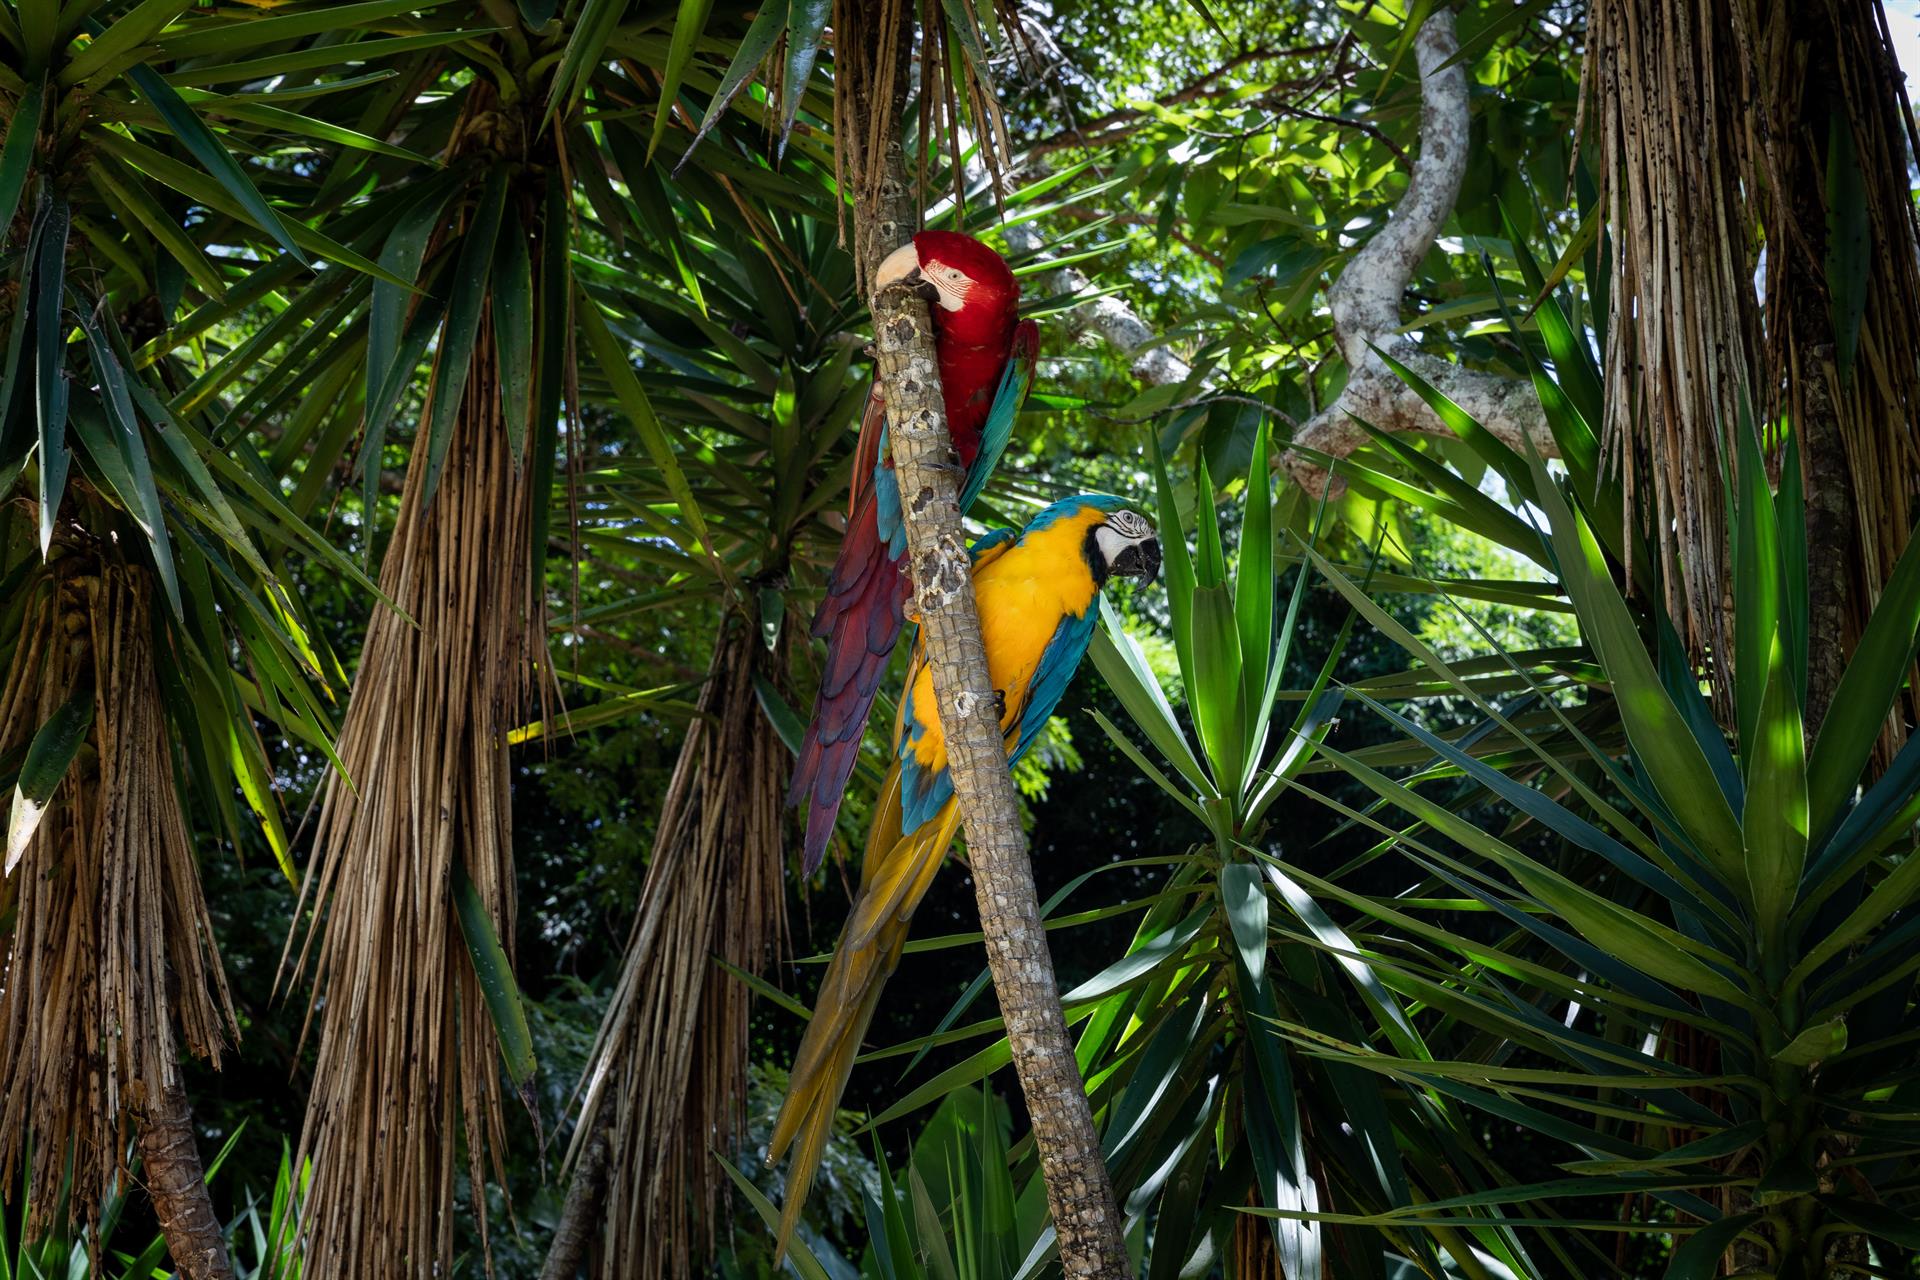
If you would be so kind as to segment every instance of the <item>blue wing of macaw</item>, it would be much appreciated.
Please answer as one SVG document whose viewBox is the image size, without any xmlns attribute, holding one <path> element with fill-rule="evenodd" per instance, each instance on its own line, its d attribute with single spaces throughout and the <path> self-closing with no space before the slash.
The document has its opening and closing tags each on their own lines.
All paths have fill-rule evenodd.
<svg viewBox="0 0 1920 1280">
<path fill-rule="evenodd" d="M 1038 348 L 1038 327 L 1031 319 L 1017 325 L 1009 357 L 982 431 L 980 445 L 959 497 L 960 511 L 966 513 L 995 469 L 1010 440 L 1014 423 L 1034 380 Z"/>
<path fill-rule="evenodd" d="M 915 716 L 915 690 L 924 653 L 916 649 L 914 661 L 909 668 L 899 722 L 906 731 L 895 744 L 895 753 L 901 769 L 901 835 L 909 835 L 938 811 L 952 795 L 951 778 L 946 768 L 931 772 L 922 767 L 914 749 L 922 731 Z M 970 557 L 976 569 L 1015 543 L 1020 532 L 1012 528 L 1000 528 L 988 532 L 970 546 Z M 1053 647 L 1051 643 L 1043 656 L 1052 654 Z"/>
<path fill-rule="evenodd" d="M 900 494 L 895 470 L 889 465 L 889 436 L 887 426 L 883 423 L 873 475 L 877 532 L 888 549 L 889 556 L 896 560 L 904 556 L 907 550 L 907 538 L 902 515 Z"/>
<path fill-rule="evenodd" d="M 984 560 L 989 560 L 993 558 L 989 553 L 994 553 L 1017 540 L 1020 531 L 1010 527 L 1002 527 L 990 531 L 974 541 L 969 548 L 970 559 L 975 569 L 980 568 Z"/>
<path fill-rule="evenodd" d="M 1079 616 L 1063 616 L 1041 657 L 1020 714 L 1018 741 L 1010 757 L 1010 762 L 1019 760 L 1057 707 L 1088 647 L 1097 622 L 1097 600 Z"/>
</svg>

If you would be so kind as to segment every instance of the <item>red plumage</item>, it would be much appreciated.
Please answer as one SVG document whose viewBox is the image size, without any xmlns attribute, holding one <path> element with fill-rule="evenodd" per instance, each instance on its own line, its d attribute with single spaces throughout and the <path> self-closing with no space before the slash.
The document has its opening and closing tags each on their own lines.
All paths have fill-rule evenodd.
<svg viewBox="0 0 1920 1280">
<path fill-rule="evenodd" d="M 881 388 L 876 383 L 867 403 L 854 458 L 846 535 L 811 630 L 827 640 L 827 658 L 812 718 L 796 762 L 788 804 L 811 803 L 803 864 L 810 873 L 821 860 L 859 748 L 872 702 L 904 622 L 909 582 L 879 531 L 880 500 L 875 481 L 885 417 Z M 943 294 L 930 309 L 950 435 L 962 468 L 973 468 L 992 405 L 1010 359 L 1018 355 L 1030 368 L 1037 355 L 1037 327 L 1018 320 L 1019 284 L 1000 255 L 974 238 L 955 232 L 923 231 L 913 239 L 922 274 Z"/>
</svg>

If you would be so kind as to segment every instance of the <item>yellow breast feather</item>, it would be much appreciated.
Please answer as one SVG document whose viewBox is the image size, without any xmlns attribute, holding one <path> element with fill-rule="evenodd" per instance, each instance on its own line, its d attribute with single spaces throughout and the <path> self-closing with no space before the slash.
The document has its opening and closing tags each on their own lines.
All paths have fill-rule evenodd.
<svg viewBox="0 0 1920 1280">
<path fill-rule="evenodd" d="M 976 566 L 973 581 L 993 688 L 1007 693 L 1001 728 L 1008 731 L 1019 717 L 1022 698 L 1062 617 L 1083 615 L 1098 591 L 1083 550 L 1089 528 L 1102 522 L 1105 512 L 1090 508 L 1024 535 L 1000 553 Z M 930 671 L 916 650 L 916 665 L 909 681 L 913 725 L 901 718 L 896 730 L 896 753 L 901 745 L 900 733 L 918 727 L 911 749 L 919 766 L 936 772 L 946 766 L 946 751 Z"/>
</svg>

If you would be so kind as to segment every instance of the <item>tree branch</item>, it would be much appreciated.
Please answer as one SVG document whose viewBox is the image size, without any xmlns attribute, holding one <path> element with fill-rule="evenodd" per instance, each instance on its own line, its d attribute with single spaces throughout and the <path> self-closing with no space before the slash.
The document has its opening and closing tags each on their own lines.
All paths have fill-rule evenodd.
<svg viewBox="0 0 1920 1280">
<path fill-rule="evenodd" d="M 1520 450 L 1528 440 L 1543 457 L 1559 455 L 1531 382 L 1467 368 L 1424 352 L 1399 333 L 1400 309 L 1416 266 L 1432 246 L 1456 202 L 1467 164 L 1470 123 L 1465 68 L 1458 65 L 1441 69 L 1458 48 L 1453 15 L 1443 7 L 1430 17 L 1416 38 L 1416 56 L 1423 87 L 1420 145 L 1406 190 L 1385 227 L 1355 253 L 1328 295 L 1337 344 L 1352 373 L 1342 393 L 1298 430 L 1280 462 L 1309 493 L 1340 492 L 1345 483 L 1325 470 L 1326 461 L 1343 458 L 1369 441 L 1355 416 L 1380 430 L 1451 436 L 1451 430 L 1372 353 L 1376 345 L 1408 365 L 1504 442 Z M 1157 333 L 1119 296 L 1106 296 L 1060 314 L 1078 331 L 1094 332 L 1131 363 L 1134 374 L 1150 386 L 1185 382 L 1193 370 L 1166 345 L 1154 345 Z M 1042 278 L 1055 294 L 1091 291 L 1091 281 L 1076 268 L 1062 267 Z M 1045 244 L 1040 232 L 1030 223 L 1006 229 L 1008 244 L 1018 254 L 1038 254 Z"/>
<path fill-rule="evenodd" d="M 1130 362 L 1135 374 L 1150 386 L 1184 382 L 1192 368 L 1166 345 L 1152 345 L 1158 335 L 1121 296 L 1107 295 L 1059 313 L 1068 324 L 1070 333 L 1094 332 Z M 1048 291 L 1053 294 L 1075 294 L 1091 291 L 1094 285 L 1084 273 L 1073 267 L 1060 267 L 1042 277 Z M 1038 254 L 1044 248 L 1044 238 L 1031 222 L 1005 228 L 1006 243 L 1016 255 Z"/>
<path fill-rule="evenodd" d="M 1064 1272 L 1070 1280 L 1128 1280 L 1130 1273 L 1121 1217 L 1061 1007 L 985 652 L 958 501 L 955 458 L 946 422 L 930 318 L 925 302 L 908 289 L 892 288 L 872 297 L 877 375 L 885 393 L 891 454 L 901 494 L 916 612 L 937 698 L 953 789 L 962 817 L 987 954 L 1015 1066 L 1026 1100 Z M 907 183 L 896 119 L 890 135 L 878 200 L 856 200 L 856 233 L 870 281 L 883 253 L 911 239 Z"/>
<path fill-rule="evenodd" d="M 1419 351 L 1399 333 L 1401 303 L 1418 262 L 1431 247 L 1457 199 L 1467 165 L 1470 126 L 1465 66 L 1444 66 L 1458 49 L 1453 13 L 1443 5 L 1434 11 L 1415 38 L 1415 50 L 1423 94 L 1419 151 L 1406 190 L 1385 227 L 1356 252 L 1328 294 L 1337 343 L 1351 371 L 1347 385 L 1333 402 L 1297 432 L 1282 464 L 1309 493 L 1338 492 L 1344 485 L 1303 449 L 1341 459 L 1368 440 L 1353 418 L 1358 417 L 1381 431 L 1407 431 L 1444 436 L 1453 434 L 1415 393 L 1378 359 L 1372 348 L 1386 349 L 1433 384 L 1496 436 L 1518 449 L 1528 439 L 1542 456 L 1557 456 L 1557 449 L 1533 389 L 1526 381 L 1475 371 Z"/>
</svg>

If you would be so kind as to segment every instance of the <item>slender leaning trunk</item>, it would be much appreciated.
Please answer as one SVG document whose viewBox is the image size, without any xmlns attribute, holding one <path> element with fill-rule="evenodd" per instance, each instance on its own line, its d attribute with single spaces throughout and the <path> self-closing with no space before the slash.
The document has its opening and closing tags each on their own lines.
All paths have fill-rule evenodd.
<svg viewBox="0 0 1920 1280">
<path fill-rule="evenodd" d="M 946 741 L 954 792 L 960 806 L 989 962 L 1015 1065 L 1026 1099 L 1064 1271 L 1073 1280 L 1130 1276 L 1122 1222 L 1060 1002 L 986 659 L 958 500 L 955 458 L 949 436 L 928 308 L 910 289 L 889 289 L 872 297 L 878 379 L 884 387 L 892 456 L 901 492 L 914 596 Z M 884 255 L 910 240 L 914 227 L 902 150 L 899 94 L 867 95 L 864 108 L 890 110 L 878 149 L 865 155 L 866 175 L 856 174 L 855 232 L 864 278 L 870 280 Z M 897 30 L 868 30 L 866 68 L 892 68 L 874 80 L 904 88 L 906 78 L 897 61 L 912 28 L 903 20 Z"/>
</svg>

